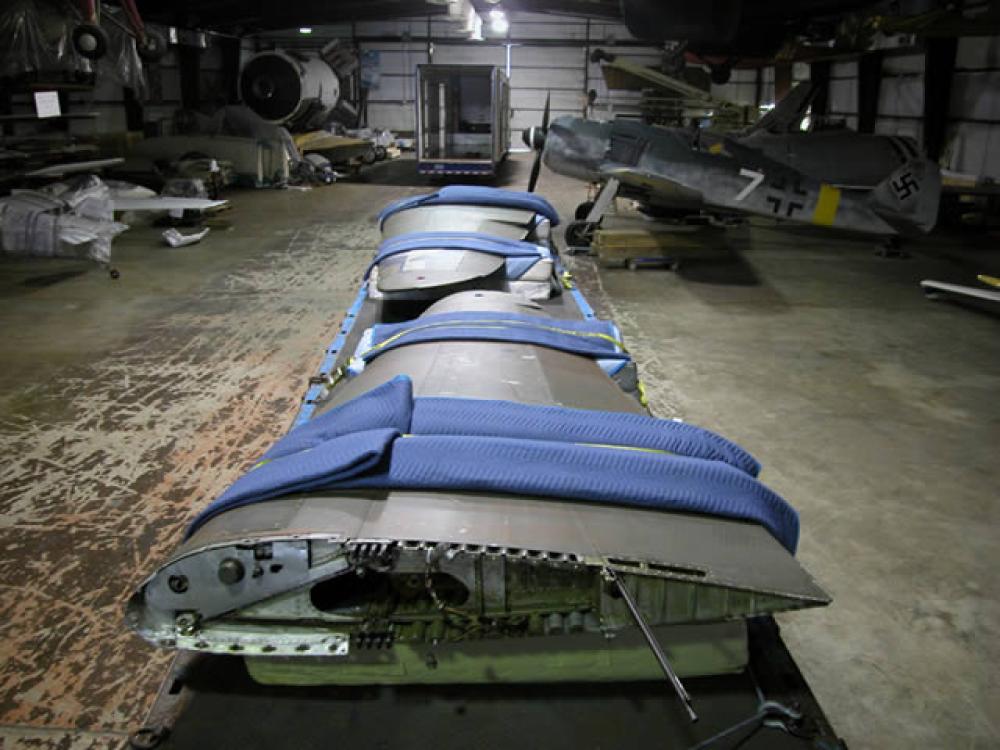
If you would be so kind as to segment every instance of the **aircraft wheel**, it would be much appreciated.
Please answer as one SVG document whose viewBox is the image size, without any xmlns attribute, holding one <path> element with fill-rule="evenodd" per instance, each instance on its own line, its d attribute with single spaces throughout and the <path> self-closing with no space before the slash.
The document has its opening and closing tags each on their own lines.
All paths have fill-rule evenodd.
<svg viewBox="0 0 1000 750">
<path fill-rule="evenodd" d="M 584 220 L 589 214 L 594 205 L 594 201 L 586 201 L 579 204 L 575 209 L 574 218 L 577 220 Z"/>
<path fill-rule="evenodd" d="M 565 240 L 567 245 L 574 246 L 581 246 L 585 247 L 591 244 L 596 225 L 583 221 L 574 221 L 568 225 L 565 231 Z"/>
<path fill-rule="evenodd" d="M 167 52 L 167 41 L 163 35 L 155 31 L 148 29 L 144 31 L 144 37 L 142 41 L 137 43 L 137 53 L 145 62 L 155 62 L 162 58 Z"/>
<path fill-rule="evenodd" d="M 386 147 L 382 146 L 376 146 L 374 150 L 375 158 L 378 161 L 384 161 L 387 157 L 387 151 Z"/>
<path fill-rule="evenodd" d="M 377 158 L 375 148 L 370 148 L 361 156 L 361 160 L 365 165 L 369 165 L 374 164 Z"/>
<path fill-rule="evenodd" d="M 108 50 L 109 40 L 106 32 L 99 25 L 84 23 L 74 27 L 71 36 L 73 48 L 80 56 L 90 60 L 98 60 L 105 56 Z"/>
</svg>

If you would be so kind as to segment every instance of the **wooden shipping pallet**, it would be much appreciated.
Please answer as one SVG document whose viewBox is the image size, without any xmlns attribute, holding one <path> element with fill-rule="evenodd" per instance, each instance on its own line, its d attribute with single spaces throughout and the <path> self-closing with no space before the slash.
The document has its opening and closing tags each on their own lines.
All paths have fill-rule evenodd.
<svg viewBox="0 0 1000 750">
<path fill-rule="evenodd" d="M 683 258 L 705 248 L 704 227 L 684 226 L 670 227 L 658 225 L 650 228 L 601 228 L 595 232 L 592 248 L 602 266 L 634 268 L 656 266 L 667 267 L 675 270 Z"/>
</svg>

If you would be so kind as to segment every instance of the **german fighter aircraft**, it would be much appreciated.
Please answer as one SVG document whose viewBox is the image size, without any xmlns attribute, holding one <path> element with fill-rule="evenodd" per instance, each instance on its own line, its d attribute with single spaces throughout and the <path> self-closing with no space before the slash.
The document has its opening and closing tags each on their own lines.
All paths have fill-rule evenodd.
<svg viewBox="0 0 1000 750">
<path fill-rule="evenodd" d="M 573 116 L 558 117 L 550 124 L 547 102 L 541 126 L 524 130 L 523 142 L 537 152 L 527 189 L 534 191 L 543 161 L 553 172 L 602 185 L 596 201 L 579 204 L 575 221 L 566 228 L 568 244 L 585 246 L 615 196 L 638 200 L 644 212 L 657 216 L 714 215 L 756 215 L 791 223 L 810 224 L 890 239 L 906 234 L 931 231 L 936 221 L 941 185 L 939 166 L 921 155 L 912 140 L 895 136 L 865 135 L 846 130 L 814 133 L 792 132 L 808 105 L 808 88 L 797 88 L 753 128 L 738 135 L 714 133 L 696 128 L 652 126 L 624 118 L 604 123 Z"/>
</svg>

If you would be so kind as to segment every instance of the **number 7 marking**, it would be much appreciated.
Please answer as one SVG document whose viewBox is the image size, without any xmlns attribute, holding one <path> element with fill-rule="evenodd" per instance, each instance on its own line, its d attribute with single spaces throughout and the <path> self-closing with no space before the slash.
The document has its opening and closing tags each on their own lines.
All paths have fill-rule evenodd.
<svg viewBox="0 0 1000 750">
<path fill-rule="evenodd" d="M 765 176 L 763 172 L 741 168 L 739 174 L 742 177 L 751 178 L 751 182 L 742 189 L 735 197 L 735 201 L 742 201 L 763 181 Z"/>
</svg>

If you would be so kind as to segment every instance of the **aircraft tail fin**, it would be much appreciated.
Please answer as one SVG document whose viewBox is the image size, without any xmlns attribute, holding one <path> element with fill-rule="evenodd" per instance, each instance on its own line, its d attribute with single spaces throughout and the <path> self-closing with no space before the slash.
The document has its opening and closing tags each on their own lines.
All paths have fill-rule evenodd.
<svg viewBox="0 0 1000 750">
<path fill-rule="evenodd" d="M 811 82 L 805 81 L 798 84 L 787 93 L 776 106 L 747 131 L 747 135 L 754 133 L 763 132 L 775 134 L 782 134 L 798 131 L 801 121 L 805 116 L 812 101 L 818 91 L 818 87 Z"/>
<path fill-rule="evenodd" d="M 930 232 L 936 224 L 941 190 L 940 167 L 934 162 L 925 158 L 917 158 L 909 161 L 900 166 L 872 190 L 869 197 L 871 208 L 888 222 L 903 230 L 915 230 L 925 233 Z"/>
</svg>

